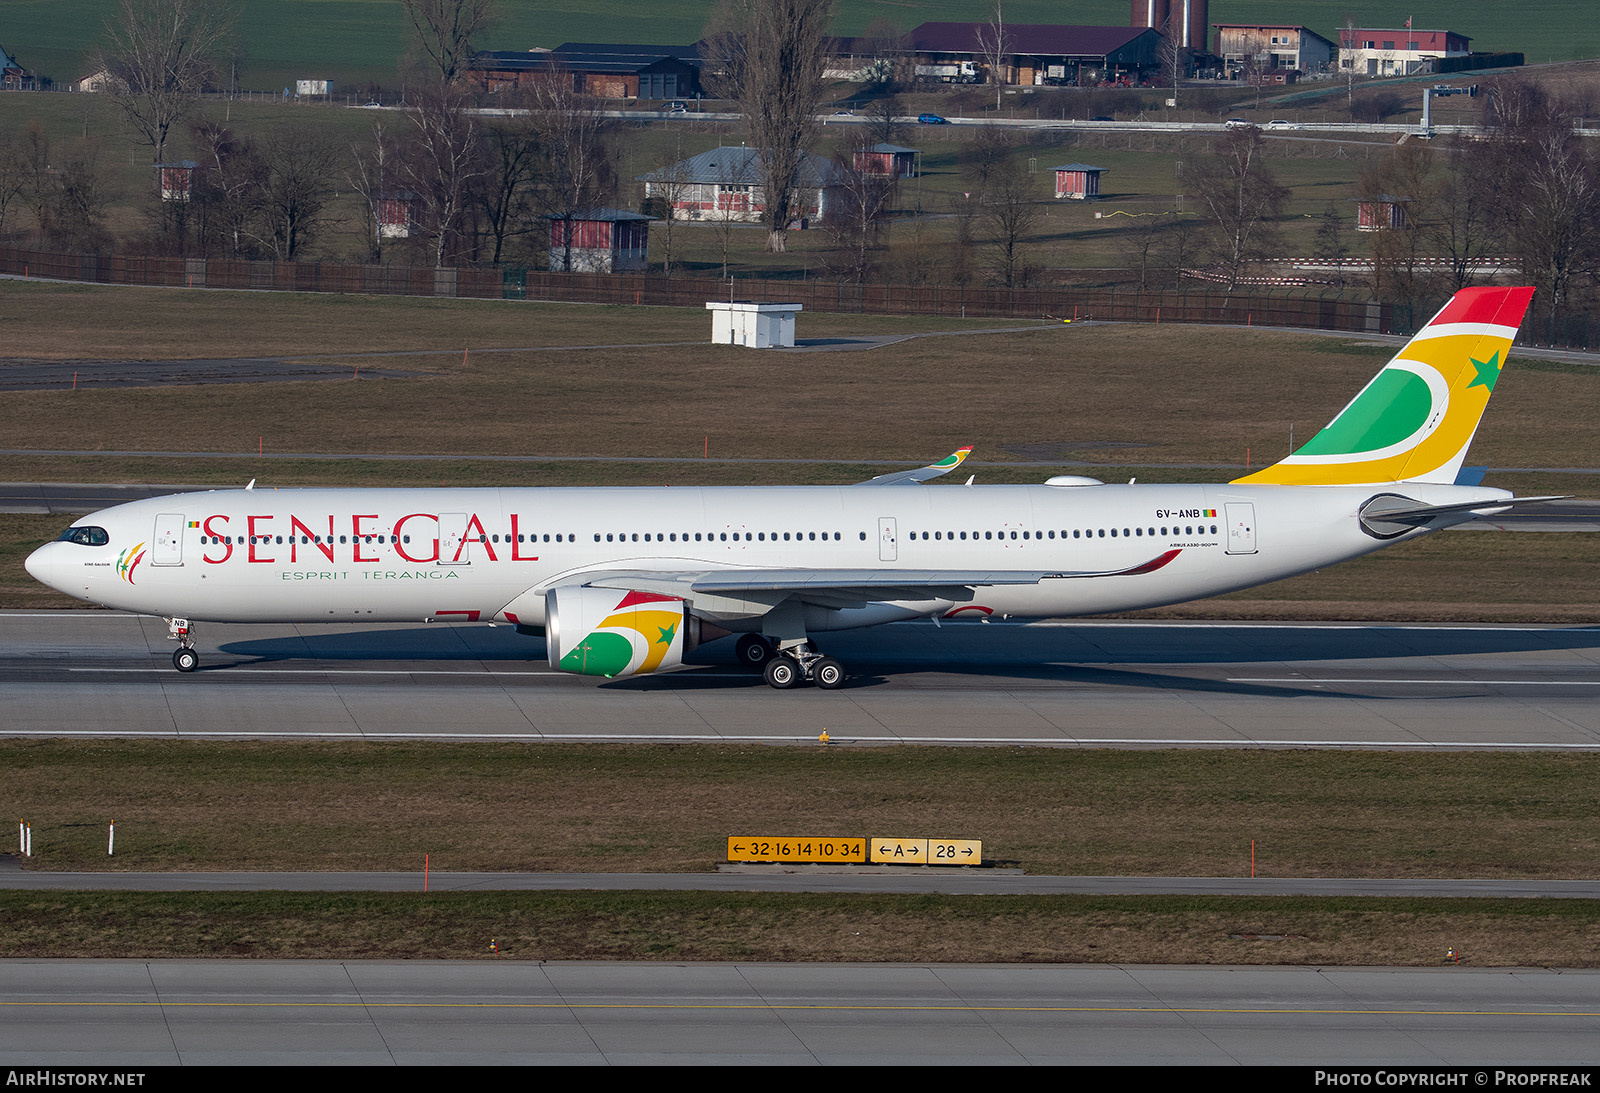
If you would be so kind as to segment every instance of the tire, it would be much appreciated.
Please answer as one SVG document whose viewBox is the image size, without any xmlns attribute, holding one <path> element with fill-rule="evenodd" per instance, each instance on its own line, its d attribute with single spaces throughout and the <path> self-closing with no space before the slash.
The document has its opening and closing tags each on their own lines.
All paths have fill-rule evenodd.
<svg viewBox="0 0 1600 1093">
<path fill-rule="evenodd" d="M 173 653 L 173 665 L 179 672 L 186 673 L 195 671 L 199 663 L 198 654 L 191 648 L 181 647 Z"/>
<path fill-rule="evenodd" d="M 767 662 L 764 671 L 765 682 L 775 689 L 790 689 L 797 685 L 801 677 L 799 666 L 792 658 L 785 656 L 775 656 Z"/>
<path fill-rule="evenodd" d="M 741 665 L 760 670 L 775 656 L 772 647 L 761 635 L 747 634 L 740 638 L 736 646 L 736 658 Z"/>
<path fill-rule="evenodd" d="M 812 666 L 812 672 L 816 685 L 821 689 L 837 689 L 843 686 L 846 680 L 846 676 L 842 663 L 831 657 L 823 657 Z"/>
</svg>

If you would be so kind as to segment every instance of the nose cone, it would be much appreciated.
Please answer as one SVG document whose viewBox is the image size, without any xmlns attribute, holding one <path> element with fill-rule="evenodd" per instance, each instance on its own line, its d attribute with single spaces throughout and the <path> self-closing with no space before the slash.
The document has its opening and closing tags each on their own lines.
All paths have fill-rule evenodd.
<svg viewBox="0 0 1600 1093">
<path fill-rule="evenodd" d="M 32 577 L 42 583 L 59 591 L 64 591 L 65 565 L 61 555 L 62 542 L 51 542 L 43 545 L 31 553 L 25 561 L 25 568 Z"/>
</svg>

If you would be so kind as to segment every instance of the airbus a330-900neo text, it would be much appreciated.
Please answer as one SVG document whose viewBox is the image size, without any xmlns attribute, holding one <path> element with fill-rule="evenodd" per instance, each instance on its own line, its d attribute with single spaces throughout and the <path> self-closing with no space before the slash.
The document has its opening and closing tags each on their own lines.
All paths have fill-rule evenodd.
<svg viewBox="0 0 1600 1093">
<path fill-rule="evenodd" d="M 827 632 L 918 618 L 1075 616 L 1166 605 L 1254 586 L 1335 563 L 1527 500 L 1481 485 L 1463 460 L 1533 291 L 1528 288 L 1472 288 L 1458 293 L 1325 428 L 1283 461 L 1224 485 L 1109 484 L 1067 475 L 1036 485 L 927 485 L 960 465 L 967 448 L 931 466 L 840 487 L 231 490 L 174 495 L 121 505 L 87 516 L 27 558 L 27 570 L 45 584 L 86 601 L 168 619 L 179 671 L 195 669 L 194 622 L 493 622 L 544 635 L 551 667 L 614 678 L 675 669 L 698 644 L 739 633 L 736 655 L 780 689 L 808 680 L 828 689 L 845 683 L 844 665 L 819 651 L 813 638 Z"/>
</svg>

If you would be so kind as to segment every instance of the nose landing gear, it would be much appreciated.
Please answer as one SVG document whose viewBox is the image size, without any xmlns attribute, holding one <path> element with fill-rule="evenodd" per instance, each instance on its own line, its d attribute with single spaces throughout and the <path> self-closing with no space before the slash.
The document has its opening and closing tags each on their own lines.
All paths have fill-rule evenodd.
<svg viewBox="0 0 1600 1093">
<path fill-rule="evenodd" d="M 180 642 L 172 657 L 174 667 L 180 672 L 187 673 L 195 671 L 199 664 L 199 656 L 193 647 L 194 637 L 194 628 L 187 619 L 177 618 L 168 618 L 169 637 Z"/>
</svg>

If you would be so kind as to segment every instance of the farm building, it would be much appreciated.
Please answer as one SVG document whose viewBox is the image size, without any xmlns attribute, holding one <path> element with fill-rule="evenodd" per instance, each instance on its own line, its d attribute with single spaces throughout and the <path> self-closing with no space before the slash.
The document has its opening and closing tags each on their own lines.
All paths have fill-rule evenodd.
<svg viewBox="0 0 1600 1093">
<path fill-rule="evenodd" d="M 926 22 L 914 29 L 893 51 L 926 73 L 960 67 L 963 63 L 980 69 L 988 81 L 1020 85 L 1067 84 L 1090 87 L 1104 83 L 1138 84 L 1159 74 L 1158 47 L 1162 39 L 1159 31 L 1146 27 L 1120 27 L 1036 24 L 1006 25 L 1003 58 L 997 71 L 990 71 L 992 63 L 984 44 L 994 32 L 987 22 Z"/>
<path fill-rule="evenodd" d="M 1080 200 L 1090 200 L 1098 197 L 1100 193 L 1100 175 L 1104 173 L 1105 168 L 1079 163 L 1075 163 L 1052 168 L 1055 175 L 1055 197 Z"/>
<path fill-rule="evenodd" d="M 1357 231 L 1372 232 L 1393 229 L 1404 229 L 1408 222 L 1405 206 L 1410 199 L 1387 194 L 1380 194 L 1375 197 L 1354 199 L 1357 205 Z"/>
<path fill-rule="evenodd" d="M 7 90 L 37 90 L 37 85 L 34 75 L 22 67 L 4 48 L 0 46 L 0 88 Z"/>
<path fill-rule="evenodd" d="M 652 99 L 694 98 L 700 94 L 698 54 L 694 46 L 634 46 L 618 44 L 566 43 L 553 50 L 479 52 L 473 57 L 473 76 L 489 93 L 511 90 L 542 80 L 570 80 L 573 91 L 605 98 Z"/>
<path fill-rule="evenodd" d="M 856 150 L 853 155 L 853 165 L 856 170 L 869 175 L 892 178 L 912 178 L 917 176 L 916 158 L 919 154 L 918 150 L 885 143 L 879 143 L 870 147 Z"/>
<path fill-rule="evenodd" d="M 628 211 L 609 208 L 597 208 L 550 216 L 549 267 L 552 272 L 584 272 L 607 273 L 645 270 L 648 266 L 648 233 L 649 217 Z"/>
<path fill-rule="evenodd" d="M 1252 67 L 1257 71 L 1297 71 L 1308 75 L 1324 73 L 1332 65 L 1336 50 L 1333 42 L 1304 27 L 1284 25 L 1217 24 L 1217 54 L 1222 60 L 1227 78 L 1236 79 Z"/>
<path fill-rule="evenodd" d="M 191 160 L 155 164 L 155 188 L 162 201 L 191 201 L 197 163 Z"/>
<path fill-rule="evenodd" d="M 1340 30 L 1340 69 L 1368 76 L 1391 76 L 1414 75 L 1433 71 L 1433 61 L 1444 58 L 1464 57 L 1470 54 L 1470 37 L 1446 30 L 1372 29 L 1346 27 Z"/>
<path fill-rule="evenodd" d="M 761 167 L 756 150 L 744 147 L 720 147 L 635 178 L 645 184 L 645 196 L 663 199 L 674 219 L 759 221 L 767 205 L 761 183 Z M 833 164 L 819 156 L 807 155 L 799 174 L 800 199 L 797 203 L 796 217 L 821 219 L 827 214 L 830 190 L 838 185 L 838 174 Z"/>
<path fill-rule="evenodd" d="M 375 226 L 379 239 L 408 238 L 416 233 L 421 220 L 422 200 L 418 194 L 408 190 L 396 190 L 379 196 L 375 203 L 376 209 Z"/>
</svg>

